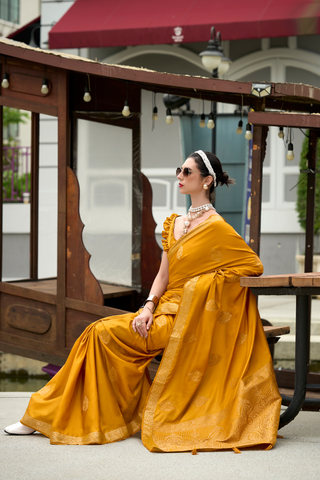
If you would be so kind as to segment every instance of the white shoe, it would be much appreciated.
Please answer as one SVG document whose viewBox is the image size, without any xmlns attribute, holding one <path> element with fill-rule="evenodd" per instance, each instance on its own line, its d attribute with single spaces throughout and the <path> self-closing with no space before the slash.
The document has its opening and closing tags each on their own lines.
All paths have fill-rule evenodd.
<svg viewBox="0 0 320 480">
<path fill-rule="evenodd" d="M 5 433 L 12 435 L 30 435 L 34 433 L 36 431 L 35 430 L 26 426 L 25 426 L 19 422 L 16 423 L 6 427 L 4 430 Z"/>
</svg>

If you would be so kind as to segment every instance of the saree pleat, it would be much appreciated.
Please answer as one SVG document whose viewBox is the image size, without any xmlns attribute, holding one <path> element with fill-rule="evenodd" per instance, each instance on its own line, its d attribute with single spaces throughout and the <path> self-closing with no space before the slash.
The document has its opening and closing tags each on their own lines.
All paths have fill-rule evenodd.
<svg viewBox="0 0 320 480">
<path fill-rule="evenodd" d="M 27 410 L 21 422 L 47 435 L 53 444 L 104 444 L 124 439 L 132 435 L 142 427 L 142 442 L 151 451 L 184 451 L 230 449 L 258 446 L 268 448 L 275 444 L 279 420 L 281 400 L 275 378 L 271 358 L 254 297 L 249 290 L 240 287 L 239 278 L 246 275 L 259 275 L 263 272 L 261 262 L 238 234 L 219 215 L 214 215 L 177 241 L 173 237 L 175 214 L 164 223 L 164 249 L 168 252 L 169 266 L 169 284 L 156 309 L 153 324 L 146 340 L 132 330 L 132 322 L 137 313 L 102 319 L 90 325 L 77 340 L 64 366 L 44 388 L 32 396 Z M 155 379 L 151 385 L 147 368 L 152 358 L 165 351 Z"/>
</svg>

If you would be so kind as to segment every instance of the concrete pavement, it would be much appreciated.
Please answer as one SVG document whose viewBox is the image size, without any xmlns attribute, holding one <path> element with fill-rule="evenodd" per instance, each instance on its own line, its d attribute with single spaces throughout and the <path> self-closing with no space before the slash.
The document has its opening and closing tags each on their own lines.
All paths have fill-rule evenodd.
<svg viewBox="0 0 320 480">
<path fill-rule="evenodd" d="M 141 443 L 140 434 L 121 442 L 102 446 L 60 446 L 50 445 L 49 440 L 41 434 L 21 437 L 6 435 L 3 431 L 4 427 L 19 420 L 28 404 L 29 393 L 0 393 L 0 470 L 2 479 L 13 480 L 34 480 L 38 479 L 55 480 L 61 479 L 74 480 L 88 479 L 101 480 L 184 480 L 236 480 L 240 479 L 253 480 L 264 480 L 279 479 L 283 480 L 320 479 L 320 438 L 319 434 L 320 420 L 320 412 L 301 412 L 292 423 L 280 430 L 279 434 L 284 435 L 285 439 L 278 439 L 276 446 L 271 451 L 243 451 L 240 455 L 230 451 L 200 453 L 194 457 L 191 453 L 177 453 L 161 454 L 148 452 Z"/>
</svg>

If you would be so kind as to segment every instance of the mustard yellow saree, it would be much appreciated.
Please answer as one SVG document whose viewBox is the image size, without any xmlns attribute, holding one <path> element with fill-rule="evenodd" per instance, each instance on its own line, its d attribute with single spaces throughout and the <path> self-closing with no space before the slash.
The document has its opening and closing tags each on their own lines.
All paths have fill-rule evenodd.
<svg viewBox="0 0 320 480">
<path fill-rule="evenodd" d="M 173 214 L 164 224 L 163 245 L 169 259 L 169 285 L 154 314 L 154 322 L 146 340 L 133 331 L 130 325 L 136 314 L 129 314 L 103 319 L 90 325 L 77 340 L 64 366 L 44 388 L 32 396 L 27 410 L 21 422 L 47 435 L 53 444 L 103 444 L 125 439 L 142 428 L 142 441 L 149 451 L 176 451 L 234 449 L 249 447 L 272 448 L 276 441 L 281 401 L 274 375 L 271 358 L 254 297 L 249 290 L 240 287 L 239 280 L 241 276 L 262 274 L 263 268 L 261 262 L 244 241 L 219 215 L 213 215 L 176 242 L 173 235 L 174 222 L 177 215 Z M 155 379 L 151 385 L 147 368 L 152 358 L 165 351 Z"/>
</svg>

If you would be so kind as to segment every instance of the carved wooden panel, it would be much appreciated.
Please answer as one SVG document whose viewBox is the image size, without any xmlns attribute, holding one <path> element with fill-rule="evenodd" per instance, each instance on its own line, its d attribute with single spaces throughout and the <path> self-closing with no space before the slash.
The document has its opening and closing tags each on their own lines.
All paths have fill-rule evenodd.
<svg viewBox="0 0 320 480">
<path fill-rule="evenodd" d="M 85 248 L 82 238 L 82 232 L 84 225 L 81 220 L 79 212 L 79 183 L 74 173 L 71 168 L 67 167 L 67 253 L 66 292 L 67 297 L 101 305 L 104 303 L 103 294 L 99 283 L 90 270 L 89 263 L 90 255 Z"/>
<path fill-rule="evenodd" d="M 26 340 L 26 342 L 20 340 L 18 344 L 28 346 L 28 340 L 35 339 L 44 343 L 43 351 L 46 351 L 46 345 L 49 343 L 53 344 L 56 342 L 57 328 L 56 306 L 44 303 L 40 301 L 23 298 L 12 295 L 1 293 L 0 300 L 0 329 L 1 333 L 9 333 Z"/>
<path fill-rule="evenodd" d="M 19 303 L 15 303 L 8 307 L 6 311 L 5 316 L 8 325 L 9 325 L 13 328 L 42 335 L 46 333 L 49 329 L 51 325 L 51 315 L 46 311 L 42 309 L 21 305 L 18 299 Z"/>
</svg>

